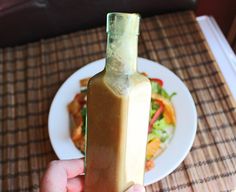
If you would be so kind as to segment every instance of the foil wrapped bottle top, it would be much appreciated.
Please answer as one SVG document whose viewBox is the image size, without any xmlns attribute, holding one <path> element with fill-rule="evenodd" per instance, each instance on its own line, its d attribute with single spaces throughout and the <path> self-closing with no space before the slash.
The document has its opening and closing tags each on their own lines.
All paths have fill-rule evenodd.
<svg viewBox="0 0 236 192">
<path fill-rule="evenodd" d="M 139 28 L 140 18 L 139 14 L 133 13 L 125 13 L 117 12 L 107 13 L 107 20 L 106 31 L 108 34 L 121 35 L 138 35 L 139 33 Z"/>
</svg>

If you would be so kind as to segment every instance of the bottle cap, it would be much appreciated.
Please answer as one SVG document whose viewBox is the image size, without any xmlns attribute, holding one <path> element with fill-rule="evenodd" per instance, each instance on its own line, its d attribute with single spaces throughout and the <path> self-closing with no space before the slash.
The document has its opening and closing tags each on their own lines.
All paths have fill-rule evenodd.
<svg viewBox="0 0 236 192">
<path fill-rule="evenodd" d="M 139 33 L 139 28 L 140 18 L 139 14 L 133 13 L 125 13 L 117 12 L 107 13 L 107 19 L 106 32 L 110 34 L 121 35 L 138 35 Z"/>
</svg>

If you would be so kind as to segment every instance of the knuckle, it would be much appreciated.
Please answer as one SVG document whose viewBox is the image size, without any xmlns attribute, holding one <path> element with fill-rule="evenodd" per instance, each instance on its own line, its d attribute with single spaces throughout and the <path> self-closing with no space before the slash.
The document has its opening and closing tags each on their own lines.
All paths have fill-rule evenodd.
<svg viewBox="0 0 236 192">
<path fill-rule="evenodd" d="M 59 162 L 59 160 L 54 160 L 50 162 L 49 161 L 48 167 L 51 167 L 58 166 Z"/>
</svg>

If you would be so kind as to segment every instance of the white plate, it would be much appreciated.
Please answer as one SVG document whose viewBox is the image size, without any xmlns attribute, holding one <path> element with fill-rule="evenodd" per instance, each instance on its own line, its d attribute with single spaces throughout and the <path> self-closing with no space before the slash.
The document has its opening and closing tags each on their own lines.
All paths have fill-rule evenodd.
<svg viewBox="0 0 236 192">
<path fill-rule="evenodd" d="M 188 153 L 192 145 L 196 133 L 197 123 L 197 114 L 193 99 L 187 88 L 181 80 L 172 72 L 163 66 L 155 62 L 142 58 L 138 58 L 138 68 L 140 72 L 146 72 L 151 77 L 161 78 L 164 82 L 164 87 L 168 93 L 176 92 L 178 94 L 173 97 L 172 101 L 176 111 L 176 115 L 177 123 L 174 135 L 167 148 L 155 161 L 155 168 L 145 174 L 144 184 L 147 185 L 151 184 L 163 178 L 172 172 L 184 159 Z M 103 70 L 106 61 L 102 59 L 93 62 L 85 66 L 78 70 L 65 81 L 56 94 L 50 109 L 48 123 L 49 135 L 52 146 L 59 159 L 67 159 L 82 158 L 83 154 L 77 149 L 70 138 L 69 125 L 69 115 L 67 111 L 67 105 L 80 90 L 79 80 L 86 77 L 90 77 Z"/>
</svg>

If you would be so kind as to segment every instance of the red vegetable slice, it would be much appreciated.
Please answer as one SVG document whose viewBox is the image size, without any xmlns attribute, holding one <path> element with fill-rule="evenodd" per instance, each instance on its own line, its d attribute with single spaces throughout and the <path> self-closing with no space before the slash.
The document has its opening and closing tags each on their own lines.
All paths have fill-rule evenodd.
<svg viewBox="0 0 236 192">
<path fill-rule="evenodd" d="M 150 78 L 150 80 L 157 83 L 162 87 L 163 85 L 163 81 L 161 79 L 155 78 Z"/>
<path fill-rule="evenodd" d="M 157 110 L 153 116 L 149 124 L 149 127 L 148 132 L 151 132 L 153 125 L 155 122 L 159 117 L 164 110 L 164 106 L 163 103 L 157 100 L 154 101 L 157 102 L 160 106 L 158 110 L 157 108 Z"/>
<path fill-rule="evenodd" d="M 82 93 L 78 93 L 77 95 L 76 93 L 75 100 L 77 100 L 81 106 L 81 109 L 85 103 L 86 104 L 85 98 L 86 94 Z"/>
</svg>

